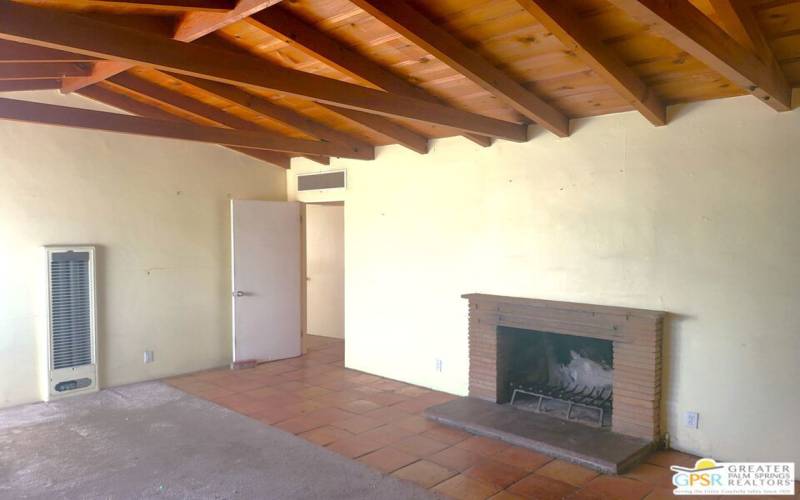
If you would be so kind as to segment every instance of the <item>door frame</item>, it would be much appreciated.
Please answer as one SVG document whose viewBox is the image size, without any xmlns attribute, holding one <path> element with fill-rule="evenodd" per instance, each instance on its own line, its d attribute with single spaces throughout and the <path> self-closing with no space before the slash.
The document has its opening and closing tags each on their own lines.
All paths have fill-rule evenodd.
<svg viewBox="0 0 800 500">
<path fill-rule="evenodd" d="M 304 201 L 298 200 L 301 205 L 301 270 L 302 274 L 301 278 L 301 307 L 302 351 L 304 355 L 307 352 L 306 339 L 308 323 L 308 287 L 307 236 L 307 211 L 306 209 L 307 205 L 338 206 L 345 207 L 345 201 L 343 200 L 319 201 Z M 346 342 L 347 331 L 345 322 L 345 327 L 343 333 L 343 340 Z M 346 255 L 346 247 L 343 253 L 343 260 Z M 346 292 L 344 298 L 346 304 Z M 346 218 L 344 222 L 346 228 Z M 343 261 L 343 268 L 345 264 Z"/>
</svg>

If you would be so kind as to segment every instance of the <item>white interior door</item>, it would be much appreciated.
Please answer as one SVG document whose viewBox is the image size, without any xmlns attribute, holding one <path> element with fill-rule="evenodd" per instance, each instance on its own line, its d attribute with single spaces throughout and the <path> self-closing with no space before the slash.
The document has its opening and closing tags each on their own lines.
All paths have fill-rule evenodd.
<svg viewBox="0 0 800 500">
<path fill-rule="evenodd" d="M 248 360 L 266 361 L 294 357 L 301 355 L 301 237 L 300 204 L 296 202 L 277 202 L 232 200 L 231 204 L 233 301 L 233 362 Z"/>
<path fill-rule="evenodd" d="M 307 331 L 310 335 L 344 338 L 344 206 L 307 204 L 306 212 L 307 301 L 306 305 Z"/>
</svg>

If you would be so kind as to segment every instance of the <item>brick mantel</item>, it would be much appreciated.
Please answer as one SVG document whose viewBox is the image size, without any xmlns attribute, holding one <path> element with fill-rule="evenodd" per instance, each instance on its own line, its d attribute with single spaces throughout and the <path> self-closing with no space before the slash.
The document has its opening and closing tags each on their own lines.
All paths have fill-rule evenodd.
<svg viewBox="0 0 800 500">
<path fill-rule="evenodd" d="M 613 342 L 614 388 L 612 419 L 612 431 L 653 440 L 660 438 L 661 361 L 661 350 L 664 312 L 660 311 L 480 294 L 467 294 L 462 297 L 469 300 L 469 349 L 470 353 L 469 396 L 498 402 L 498 366 L 502 364 L 502 349 L 498 350 L 498 327 L 508 327 L 607 340 Z"/>
</svg>

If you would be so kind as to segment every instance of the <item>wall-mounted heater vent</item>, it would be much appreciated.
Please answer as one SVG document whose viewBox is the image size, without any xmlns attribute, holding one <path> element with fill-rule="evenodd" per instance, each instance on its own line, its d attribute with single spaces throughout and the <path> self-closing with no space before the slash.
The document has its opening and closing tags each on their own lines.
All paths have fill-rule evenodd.
<svg viewBox="0 0 800 500">
<path fill-rule="evenodd" d="M 46 382 L 43 399 L 48 400 L 97 390 L 96 329 L 94 247 L 46 247 L 47 263 L 47 303 Z"/>
<path fill-rule="evenodd" d="M 346 188 L 346 171 L 340 169 L 340 171 L 318 172 L 320 173 L 299 174 L 297 177 L 297 188 L 298 192 L 315 191 Z"/>
</svg>

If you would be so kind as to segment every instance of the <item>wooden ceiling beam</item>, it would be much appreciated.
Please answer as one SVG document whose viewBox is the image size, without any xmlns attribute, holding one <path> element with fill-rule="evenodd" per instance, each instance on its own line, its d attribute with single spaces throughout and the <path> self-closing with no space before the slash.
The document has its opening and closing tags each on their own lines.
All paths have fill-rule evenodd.
<svg viewBox="0 0 800 500">
<path fill-rule="evenodd" d="M 236 87 L 198 78 L 171 74 L 171 76 L 234 104 L 244 107 L 272 120 L 276 120 L 297 130 L 323 140 L 339 143 L 363 151 L 371 151 L 374 158 L 374 146 L 350 135 L 329 127 L 287 107 L 281 106 Z"/>
<path fill-rule="evenodd" d="M 476 52 L 470 49 L 457 39 L 411 6 L 404 0 L 350 0 L 356 5 L 406 38 L 514 108 L 518 112 L 559 136 L 564 137 L 569 136 L 569 119 L 561 112 L 525 88 Z"/>
<path fill-rule="evenodd" d="M 0 64 L 0 80 L 22 80 L 63 78 L 65 76 L 84 76 L 89 74 L 89 68 L 79 66 L 77 63 L 22 63 L 20 64 Z"/>
<path fill-rule="evenodd" d="M 35 90 L 50 90 L 60 88 L 61 80 L 57 79 L 48 80 L 44 79 L 40 79 L 36 80 L 10 80 L 0 81 L 0 92 L 34 91 Z"/>
<path fill-rule="evenodd" d="M 213 12 L 224 12 L 234 8 L 234 0 L 69 0 L 70 7 L 90 8 L 114 12 L 131 10 L 131 8 L 142 9 L 155 13 L 171 14 L 194 11 Z M 22 3 L 45 7 L 59 7 L 63 5 L 64 1 L 36 0 L 16 0 Z"/>
<path fill-rule="evenodd" d="M 77 90 L 76 93 L 85 97 L 132 114 L 149 118 L 191 123 L 185 119 L 148 105 L 98 85 Z M 291 167 L 291 157 L 286 154 L 272 151 L 223 146 L 238 152 L 286 169 Z"/>
<path fill-rule="evenodd" d="M 214 13 L 194 12 L 186 14 L 178 23 L 175 30 L 174 37 L 177 40 L 186 42 L 195 40 L 225 27 L 232 23 L 237 22 L 280 2 L 282 0 L 239 0 L 235 8 L 228 12 L 224 13 Z"/>
<path fill-rule="evenodd" d="M 605 45 L 577 15 L 570 3 L 562 0 L 516 0 L 519 4 L 542 24 L 550 32 L 564 44 L 568 50 L 573 52 L 602 78 L 622 97 L 627 101 L 655 126 L 666 125 L 666 106 L 630 68 L 625 64 L 609 46 Z"/>
<path fill-rule="evenodd" d="M 180 93 L 132 75 L 125 73 L 110 78 L 108 82 L 162 103 L 230 128 L 237 130 L 246 130 L 258 132 L 264 132 L 267 130 L 257 124 L 228 113 L 219 108 L 212 106 Z M 364 147 L 349 145 L 342 145 L 349 148 L 353 155 L 359 159 L 370 160 L 375 158 L 374 149 L 370 144 Z M 308 155 L 309 159 L 327 164 L 328 162 L 317 155 Z"/>
<path fill-rule="evenodd" d="M 175 28 L 173 39 L 184 42 L 191 42 L 208 34 L 240 20 L 262 9 L 266 8 L 279 2 L 281 0 L 239 0 L 234 8 L 225 13 L 205 12 L 191 12 L 184 15 Z M 101 81 L 132 68 L 134 64 L 116 61 L 104 61 L 96 63 L 92 74 L 88 77 L 65 80 L 62 91 L 70 92 Z"/>
<path fill-rule="evenodd" d="M 0 98 L 0 119 L 112 132 L 191 141 L 291 153 L 331 156 L 351 157 L 346 148 L 329 143 L 290 138 L 265 132 L 255 132 L 211 127 L 97 111 L 3 98 Z"/>
<path fill-rule="evenodd" d="M 254 15 L 245 21 L 333 68 L 356 79 L 368 82 L 388 92 L 439 103 L 439 99 L 420 88 L 413 85 L 402 78 L 296 17 L 281 7 L 277 6 Z M 474 134 L 464 134 L 465 137 L 484 147 L 491 145 L 491 138 Z"/>
<path fill-rule="evenodd" d="M 321 104 L 322 107 L 348 119 L 353 122 L 370 129 L 420 154 L 427 154 L 429 151 L 429 139 L 426 137 L 388 119 L 380 116 L 356 110 L 325 104 Z"/>
<path fill-rule="evenodd" d="M 776 65 L 763 62 L 749 49 L 741 45 L 687 0 L 610 0 L 610 2 L 647 27 L 648 29 L 679 47 L 740 87 L 758 98 L 778 111 L 786 111 L 791 109 L 791 88 L 780 68 Z"/>
<path fill-rule="evenodd" d="M 769 43 L 760 27 L 753 8 L 753 4 L 748 0 L 709 0 L 721 22 L 724 30 L 741 45 L 755 53 L 764 63 L 769 65 L 777 63 Z"/>
<path fill-rule="evenodd" d="M 9 63 L 25 63 L 34 62 L 38 63 L 57 62 L 92 62 L 97 60 L 97 58 L 63 51 L 50 49 L 22 43 L 18 43 L 2 40 L 0 43 L 0 64 Z"/>
<path fill-rule="evenodd" d="M 264 128 L 254 123 L 236 116 L 175 91 L 126 73 L 109 78 L 108 82 L 151 99 L 199 117 L 236 130 L 247 130 L 257 132 L 265 132 Z M 329 159 L 316 155 L 304 155 L 313 161 L 329 165 Z M 374 159 L 374 148 L 369 148 L 360 152 L 364 155 L 361 159 Z M 359 152 L 358 148 L 353 148 L 354 153 Z"/>
<path fill-rule="evenodd" d="M 38 9 L 6 0 L 0 0 L 0 38 L 128 62 L 258 90 L 275 91 L 320 102 L 382 115 L 408 119 L 455 129 L 522 142 L 527 141 L 527 126 L 484 116 L 413 98 L 395 95 L 275 65 L 259 58 L 172 40 L 64 12 Z"/>
</svg>

